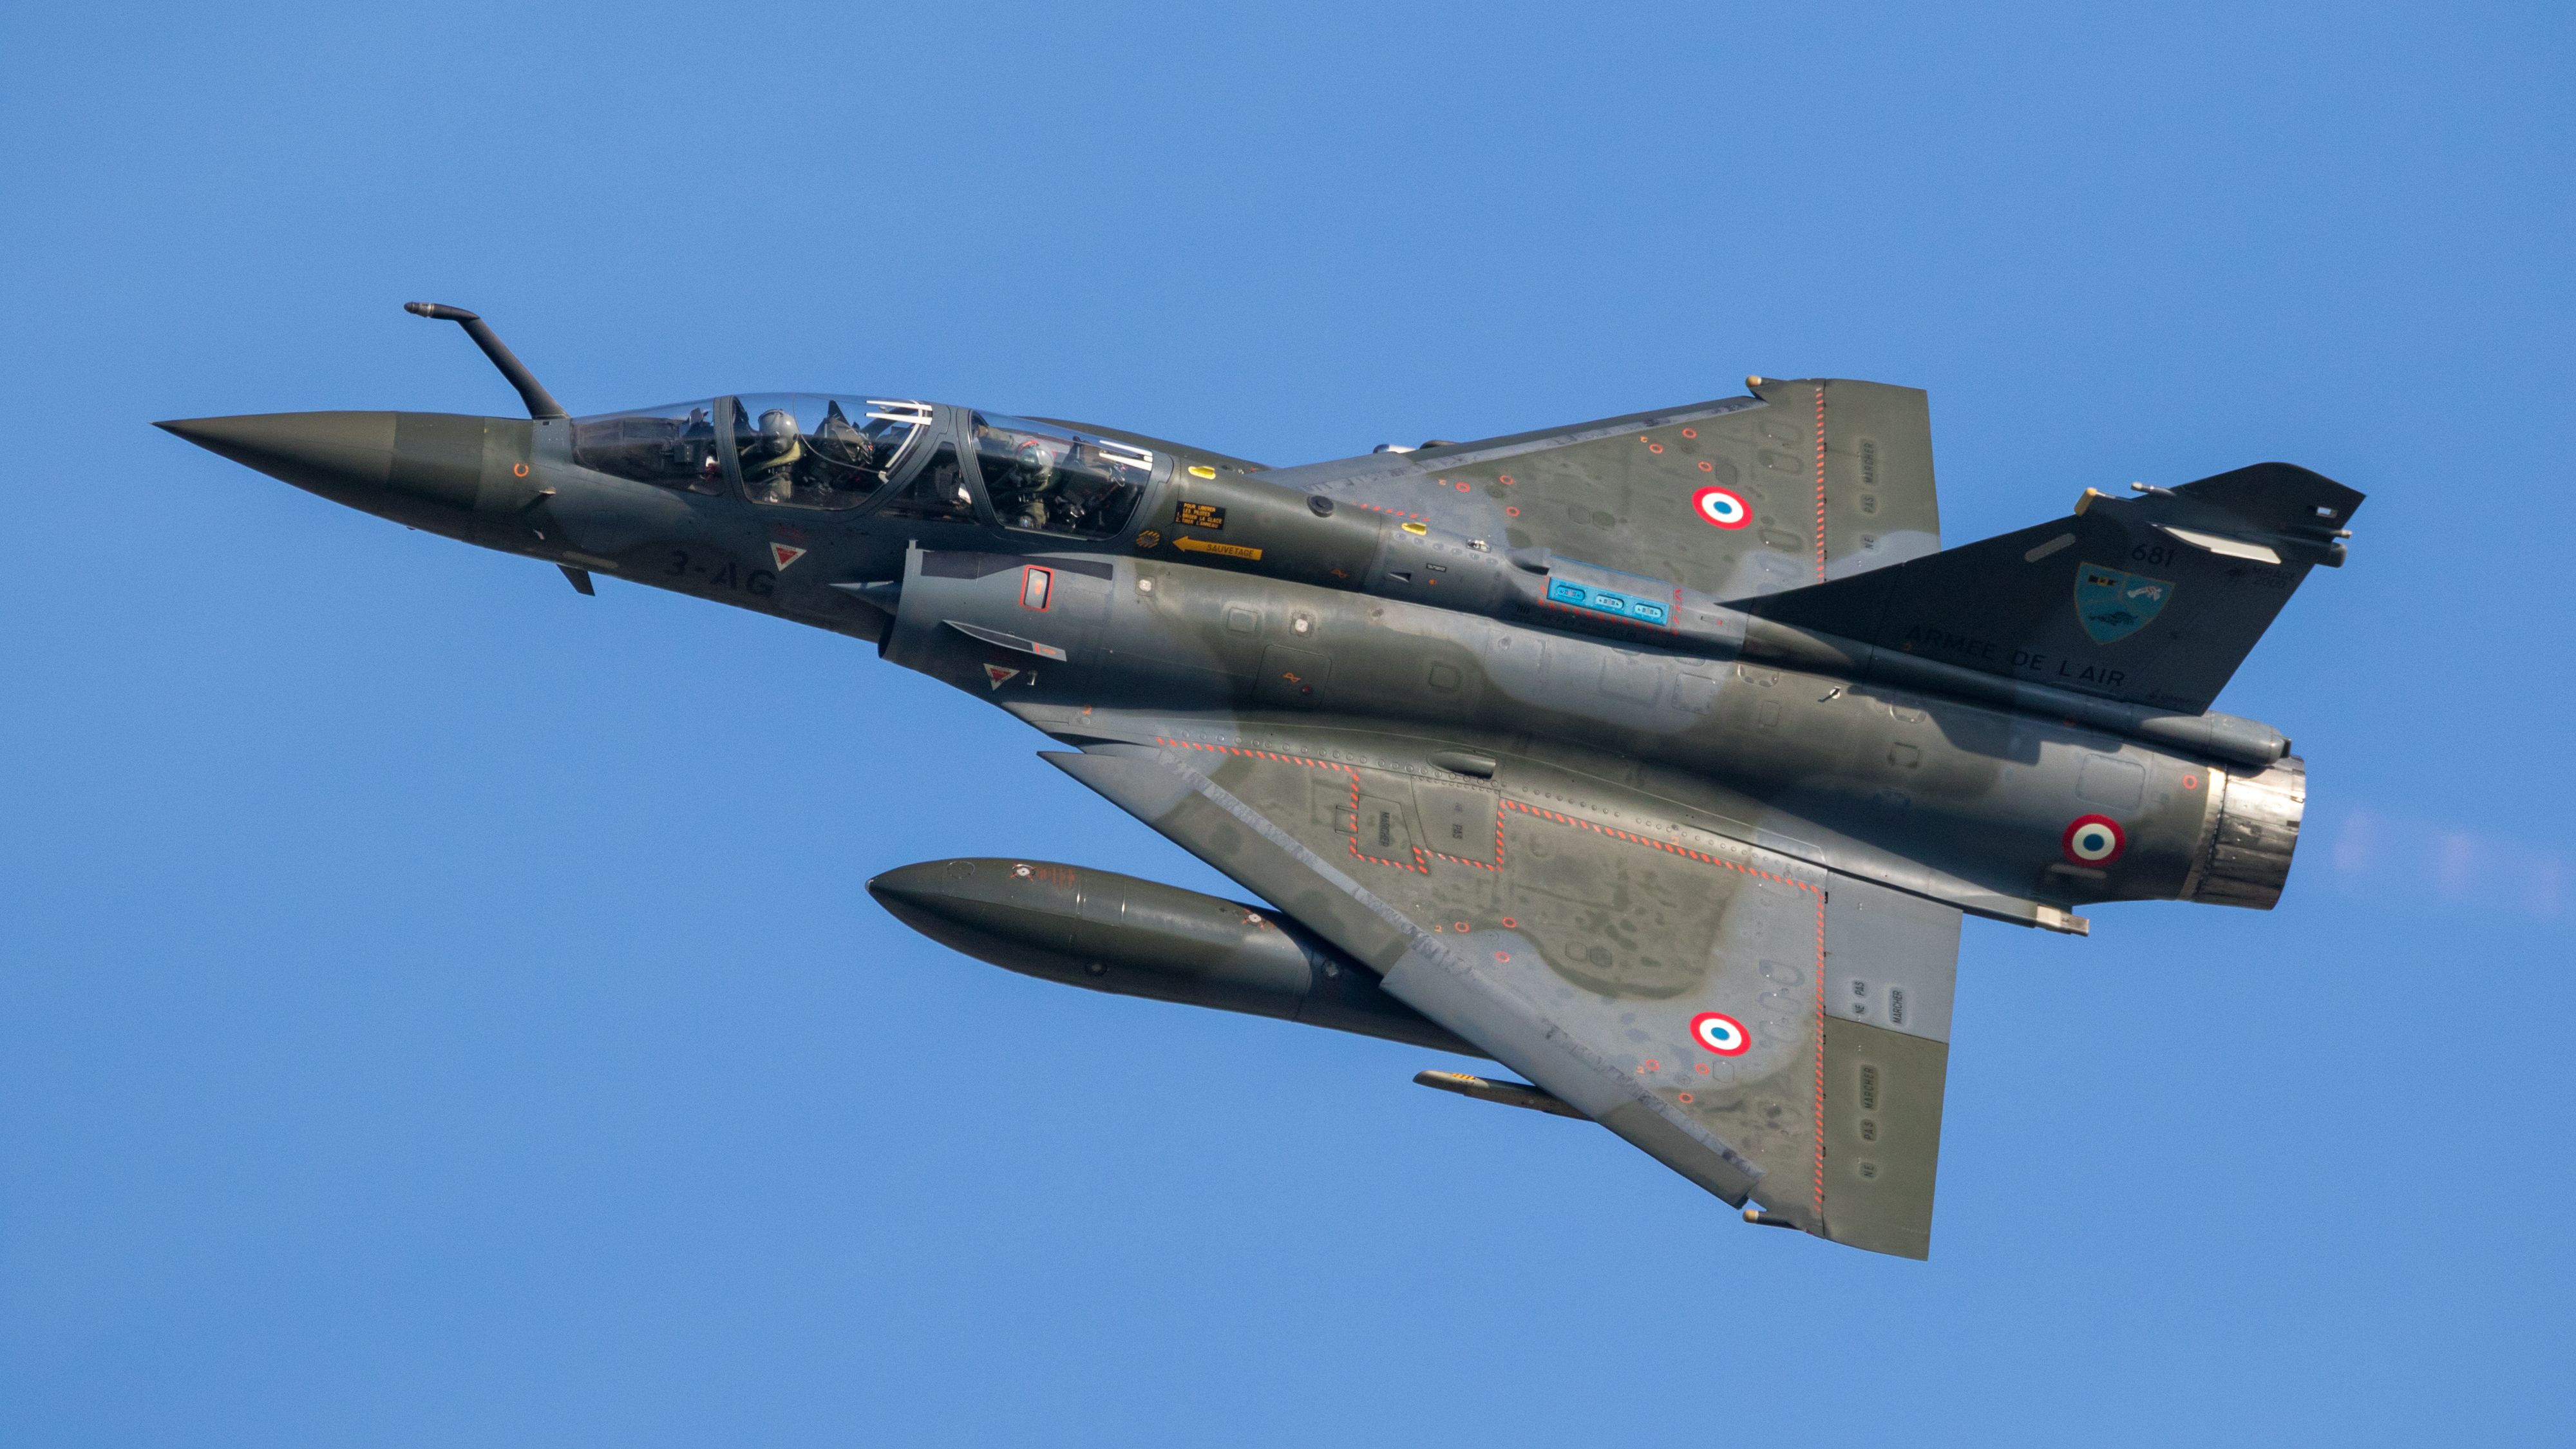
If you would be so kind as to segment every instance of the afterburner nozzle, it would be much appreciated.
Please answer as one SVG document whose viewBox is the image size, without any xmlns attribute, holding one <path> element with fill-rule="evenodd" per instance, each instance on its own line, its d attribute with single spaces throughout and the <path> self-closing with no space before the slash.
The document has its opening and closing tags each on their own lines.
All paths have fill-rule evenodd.
<svg viewBox="0 0 2576 1449">
<path fill-rule="evenodd" d="M 2209 770 L 2212 806 L 2219 814 L 2180 894 L 2179 899 L 2271 910 L 2283 892 L 2299 837 L 2307 799 L 2306 762 L 2292 754 L 2258 773 Z"/>
</svg>

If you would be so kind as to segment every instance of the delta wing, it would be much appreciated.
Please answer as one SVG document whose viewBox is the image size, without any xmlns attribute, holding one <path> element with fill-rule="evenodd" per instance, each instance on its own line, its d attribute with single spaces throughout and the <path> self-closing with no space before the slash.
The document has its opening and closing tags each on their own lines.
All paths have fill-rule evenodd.
<svg viewBox="0 0 2576 1449">
<path fill-rule="evenodd" d="M 1762 1219 L 1880 1252 L 1927 1256 L 1959 915 L 1954 909 L 1829 872 L 1683 823 L 1614 787 L 1536 765 L 1320 721 L 1289 728 L 1174 723 L 1149 741 L 1046 757 L 1382 974 L 1386 990 L 1730 1204 L 1757 1204 Z"/>
<path fill-rule="evenodd" d="M 1939 525 L 1925 396 L 1920 390 L 1857 381 L 1753 380 L 1756 397 L 1720 400 L 1527 433 L 1269 472 L 1264 477 L 1514 548 L 1529 548 L 1725 598 L 1771 593 L 1878 568 L 1939 550 Z"/>
</svg>

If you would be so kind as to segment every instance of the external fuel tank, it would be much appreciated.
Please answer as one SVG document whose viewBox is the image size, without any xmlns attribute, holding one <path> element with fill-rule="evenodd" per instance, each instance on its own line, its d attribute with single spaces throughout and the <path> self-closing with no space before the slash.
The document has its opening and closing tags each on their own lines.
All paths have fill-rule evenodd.
<svg viewBox="0 0 2576 1449">
<path fill-rule="evenodd" d="M 950 948 L 1020 973 L 1089 989 L 1272 1017 L 1479 1057 L 1486 1054 L 1383 992 L 1377 974 L 1266 909 L 1123 875 L 1051 862 L 977 858 L 924 862 L 900 867 L 868 881 L 869 892 L 902 922 Z"/>
</svg>

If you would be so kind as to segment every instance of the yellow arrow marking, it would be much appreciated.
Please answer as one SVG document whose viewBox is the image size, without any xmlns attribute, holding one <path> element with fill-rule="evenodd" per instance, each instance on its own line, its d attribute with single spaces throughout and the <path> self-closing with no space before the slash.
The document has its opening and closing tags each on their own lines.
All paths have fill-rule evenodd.
<svg viewBox="0 0 2576 1449">
<path fill-rule="evenodd" d="M 1255 561 L 1262 559 L 1263 553 L 1261 548 L 1199 539 L 1188 536 L 1178 536 L 1171 543 L 1176 550 L 1187 552 L 1203 552 Z"/>
</svg>

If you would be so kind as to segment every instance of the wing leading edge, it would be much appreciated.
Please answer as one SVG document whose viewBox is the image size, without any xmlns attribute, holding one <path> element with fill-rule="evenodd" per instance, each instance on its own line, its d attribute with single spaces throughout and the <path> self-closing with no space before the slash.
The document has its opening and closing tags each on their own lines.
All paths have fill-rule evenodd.
<svg viewBox="0 0 2576 1449">
<path fill-rule="evenodd" d="M 1515 786 L 1509 761 L 1492 782 L 1457 777 L 1367 749 L 1338 731 L 1265 729 L 1218 740 L 1202 731 L 1046 758 L 1383 974 L 1385 989 L 1716 1196 L 1837 1242 L 1908 1257 L 1927 1257 L 1959 912 L 1641 812 L 1629 800 L 1575 801 L 1553 780 L 1545 796 Z"/>
</svg>

